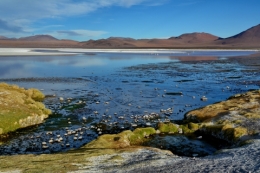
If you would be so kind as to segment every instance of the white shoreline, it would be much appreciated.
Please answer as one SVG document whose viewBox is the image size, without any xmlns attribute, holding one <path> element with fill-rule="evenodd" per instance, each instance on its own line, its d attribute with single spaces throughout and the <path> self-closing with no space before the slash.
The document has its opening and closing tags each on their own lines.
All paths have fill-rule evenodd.
<svg viewBox="0 0 260 173">
<path fill-rule="evenodd" d="M 226 52 L 231 51 L 250 51 L 259 52 L 259 50 L 255 49 L 247 50 L 249 49 L 90 49 L 70 48 L 0 48 L 0 56 L 35 56 L 46 55 L 44 56 L 53 55 L 73 55 L 85 53 L 131 53 L 152 54 L 166 53 L 168 54 L 183 53 L 187 53 L 195 51 L 222 51 Z"/>
</svg>

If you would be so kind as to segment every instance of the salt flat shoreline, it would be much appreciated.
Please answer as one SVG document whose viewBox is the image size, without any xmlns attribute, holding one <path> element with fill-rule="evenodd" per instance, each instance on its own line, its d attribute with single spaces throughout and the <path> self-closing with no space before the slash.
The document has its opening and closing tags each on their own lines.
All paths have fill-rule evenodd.
<svg viewBox="0 0 260 173">
<path fill-rule="evenodd" d="M 259 52 L 259 50 L 253 49 L 201 49 L 90 49 L 70 48 L 0 48 L 0 56 L 36 56 L 57 55 L 75 55 L 85 53 L 134 53 L 149 54 L 168 53 L 166 54 L 186 53 L 196 51 L 222 51 L 226 52 L 231 51 L 252 51 Z"/>
</svg>

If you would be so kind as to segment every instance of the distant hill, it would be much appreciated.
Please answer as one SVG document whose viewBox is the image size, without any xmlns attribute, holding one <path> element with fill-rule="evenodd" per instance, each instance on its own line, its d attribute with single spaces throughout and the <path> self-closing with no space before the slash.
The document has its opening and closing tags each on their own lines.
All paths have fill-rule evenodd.
<svg viewBox="0 0 260 173">
<path fill-rule="evenodd" d="M 7 40 L 11 38 L 9 38 L 4 36 L 0 36 L 0 40 Z"/>
<path fill-rule="evenodd" d="M 92 40 L 85 41 L 81 42 L 70 40 L 58 39 L 52 36 L 48 35 L 38 35 L 26 37 L 19 38 L 17 39 L 0 36 L 0 47 L 44 47 L 53 48 L 57 47 L 72 48 L 132 48 L 225 48 L 255 48 L 260 49 L 260 24 L 235 35 L 227 38 L 221 38 L 217 36 L 207 33 L 202 32 L 186 33 L 176 37 L 172 37 L 163 39 L 153 38 L 155 39 L 136 39 L 125 37 L 110 37 L 106 39 Z"/>
<path fill-rule="evenodd" d="M 177 39 L 181 40 L 186 43 L 197 43 L 208 42 L 213 41 L 218 39 L 219 37 L 216 36 L 208 33 L 200 33 L 194 32 L 196 33 L 191 33 L 183 34 L 178 37 L 172 37 L 168 39 Z"/>
<path fill-rule="evenodd" d="M 90 40 L 85 42 L 81 42 L 82 46 L 84 47 L 88 47 L 92 48 L 97 47 L 106 47 L 111 48 L 116 47 L 121 48 L 119 47 L 124 47 L 126 48 L 131 47 L 135 48 L 142 47 L 147 48 L 145 47 L 151 48 L 162 47 L 166 48 L 175 47 L 192 46 L 194 46 L 194 44 L 199 44 L 211 42 L 218 39 L 219 37 L 206 33 L 187 33 L 189 34 L 184 34 L 177 37 L 172 37 L 168 39 L 139 39 L 137 40 L 132 38 L 112 37 L 111 37 L 107 39 L 94 40 Z"/>
<path fill-rule="evenodd" d="M 17 40 L 32 41 L 55 41 L 59 40 L 57 39 L 56 38 L 49 35 L 34 35 L 36 36 L 22 37 Z"/>
<path fill-rule="evenodd" d="M 219 45 L 226 45 L 238 47 L 254 47 L 259 48 L 260 46 L 260 23 L 259 25 L 252 27 L 236 35 L 226 38 L 221 38 L 215 41 L 216 44 Z"/>
<path fill-rule="evenodd" d="M 47 48 L 80 48 L 79 42 L 71 40 L 60 40 L 52 36 L 48 35 L 34 35 L 36 36 L 22 37 L 17 39 L 4 37 L 5 36 L 0 37 L 0 47 L 8 47 L 17 48 L 15 47 L 24 48 Z"/>
<path fill-rule="evenodd" d="M 81 45 L 84 47 L 88 47 L 92 48 L 99 47 L 111 48 L 116 47 L 116 48 L 129 47 L 136 47 L 135 42 L 137 42 L 133 39 L 129 38 L 113 37 L 111 37 L 107 39 L 91 40 L 83 42 L 81 42 Z"/>
</svg>

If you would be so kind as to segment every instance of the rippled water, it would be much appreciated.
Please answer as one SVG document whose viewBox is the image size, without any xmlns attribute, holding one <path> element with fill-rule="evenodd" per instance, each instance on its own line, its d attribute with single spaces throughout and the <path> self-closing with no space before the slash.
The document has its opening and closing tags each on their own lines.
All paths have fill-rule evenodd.
<svg viewBox="0 0 260 173">
<path fill-rule="evenodd" d="M 247 55 L 255 52 L 245 51 L 189 51 L 182 53 L 139 54 L 135 53 L 102 53 L 84 54 L 69 56 L 58 56 L 0 57 L 0 81 L 18 85 L 27 88 L 40 88 L 47 96 L 45 103 L 54 113 L 43 124 L 36 127 L 21 130 L 13 135 L 6 145 L 0 146 L 0 153 L 5 154 L 28 153 L 47 153 L 67 150 L 73 148 L 77 148 L 94 139 L 100 134 L 109 133 L 117 133 L 123 130 L 149 126 L 156 127 L 157 122 L 166 122 L 182 119 L 187 111 L 223 100 L 236 93 L 244 92 L 253 89 L 258 89 L 260 84 L 259 58 L 250 58 L 246 60 L 242 58 L 233 58 L 234 56 Z M 202 141 L 191 140 L 192 145 L 199 144 L 203 149 Z M 205 143 L 209 155 L 215 151 Z M 171 140 L 185 139 L 177 135 L 175 138 L 167 137 Z M 42 148 L 42 142 L 48 142 L 48 148 Z M 207 96 L 207 101 L 200 101 L 201 96 Z M 65 98 L 61 103 L 59 97 Z M 185 138 L 187 144 L 189 139 Z M 62 141 L 57 140 L 62 137 Z"/>
</svg>

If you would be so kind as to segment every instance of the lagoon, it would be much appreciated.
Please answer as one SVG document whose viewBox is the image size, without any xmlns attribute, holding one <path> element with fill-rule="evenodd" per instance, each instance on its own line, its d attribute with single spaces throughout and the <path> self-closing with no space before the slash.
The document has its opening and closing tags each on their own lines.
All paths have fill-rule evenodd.
<svg viewBox="0 0 260 173">
<path fill-rule="evenodd" d="M 16 55 L 0 57 L 0 81 L 21 86 L 27 88 L 39 88 L 47 97 L 44 102 L 54 113 L 42 125 L 22 130 L 15 134 L 9 139 L 7 144 L 0 147 L 0 154 L 39 153 L 49 153 L 68 150 L 72 148 L 77 148 L 91 141 L 99 135 L 107 133 L 117 133 L 128 129 L 132 130 L 137 127 L 155 126 L 159 122 L 177 121 L 182 120 L 188 111 L 217 102 L 224 100 L 232 95 L 254 89 L 259 89 L 260 83 L 260 56 L 249 56 L 257 51 L 231 50 L 152 50 L 139 51 L 119 50 L 111 51 L 99 50 L 73 50 L 35 49 L 26 51 L 34 54 L 19 56 L 19 50 Z M 64 138 L 70 132 L 76 134 L 82 139 L 74 140 L 74 136 L 69 137 L 64 144 L 54 143 L 47 149 L 41 149 L 41 143 L 53 139 L 59 135 Z M 208 99 L 204 101 L 200 100 L 204 95 Z M 211 147 L 208 151 L 213 152 Z"/>
</svg>

